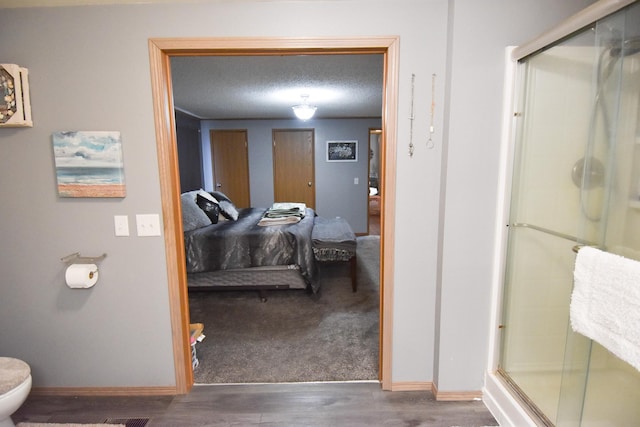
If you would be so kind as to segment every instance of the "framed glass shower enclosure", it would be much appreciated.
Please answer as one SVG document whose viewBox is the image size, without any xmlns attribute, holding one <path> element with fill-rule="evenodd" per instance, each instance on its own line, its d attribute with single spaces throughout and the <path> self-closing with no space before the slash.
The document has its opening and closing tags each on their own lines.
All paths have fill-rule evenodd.
<svg viewBox="0 0 640 427">
<path fill-rule="evenodd" d="M 499 374 L 540 424 L 563 426 L 640 425 L 640 373 L 596 343 L 571 331 L 569 316 L 576 253 L 582 245 L 590 245 L 640 261 L 640 3 L 636 2 L 557 42 L 522 59 L 518 63 L 518 96 L 515 115 L 516 131 L 507 251 L 505 263 L 501 347 Z"/>
</svg>

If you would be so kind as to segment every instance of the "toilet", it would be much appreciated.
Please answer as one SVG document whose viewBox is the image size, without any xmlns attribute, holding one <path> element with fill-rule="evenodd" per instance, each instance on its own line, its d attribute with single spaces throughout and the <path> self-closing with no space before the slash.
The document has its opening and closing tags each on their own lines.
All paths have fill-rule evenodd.
<svg viewBox="0 0 640 427">
<path fill-rule="evenodd" d="M 30 392 L 32 383 L 30 368 L 28 364 L 18 359 L 7 357 L 0 357 L 0 427 L 14 427 L 11 415 L 23 404 Z"/>
</svg>

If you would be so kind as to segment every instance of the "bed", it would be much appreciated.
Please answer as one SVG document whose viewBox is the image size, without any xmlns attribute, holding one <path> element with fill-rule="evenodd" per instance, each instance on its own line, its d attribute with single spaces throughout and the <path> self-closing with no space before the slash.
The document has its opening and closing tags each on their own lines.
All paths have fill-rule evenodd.
<svg viewBox="0 0 640 427">
<path fill-rule="evenodd" d="M 269 209 L 256 207 L 237 209 L 225 195 L 219 192 L 205 192 L 199 190 L 183 194 L 181 198 L 182 204 L 185 253 L 189 290 L 250 289 L 260 290 L 290 288 L 318 291 L 317 268 L 314 258 L 312 236 L 315 214 L 314 209 L 304 208 L 304 215 L 298 222 L 281 225 L 258 225 Z M 208 195 L 213 196 L 216 203 L 207 205 L 203 200 Z"/>
</svg>

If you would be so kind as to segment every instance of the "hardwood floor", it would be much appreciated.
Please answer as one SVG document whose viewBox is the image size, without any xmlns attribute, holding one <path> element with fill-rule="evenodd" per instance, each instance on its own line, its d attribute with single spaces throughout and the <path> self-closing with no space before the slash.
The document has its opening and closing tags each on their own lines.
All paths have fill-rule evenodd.
<svg viewBox="0 0 640 427">
<path fill-rule="evenodd" d="M 118 423 L 133 427 L 174 427 L 224 426 L 325 427 L 346 426 L 353 427 L 402 426 L 444 427 L 499 426 L 495 419 L 481 401 L 439 402 L 428 391 L 392 392 L 382 391 L 378 382 L 348 382 L 342 383 L 246 384 L 234 385 L 196 385 L 189 394 L 182 396 L 122 397 L 73 397 L 32 395 L 12 417 L 14 422 L 55 423 Z M 369 235 L 380 235 L 380 215 L 370 215 L 369 220 Z"/>
<path fill-rule="evenodd" d="M 178 396 L 132 397 L 86 397 L 30 396 L 25 403 L 13 416 L 14 422 L 89 423 L 102 423 L 106 420 L 132 420 L 126 424 L 130 427 L 178 426 L 183 427 L 210 426 L 324 426 L 432 426 L 436 427 L 465 426 L 498 426 L 496 422 L 481 401 L 459 402 L 436 402 L 431 392 L 384 392 L 376 381 L 353 383 L 246 384 L 240 385 L 217 385 L 195 386 L 188 395 Z"/>
</svg>

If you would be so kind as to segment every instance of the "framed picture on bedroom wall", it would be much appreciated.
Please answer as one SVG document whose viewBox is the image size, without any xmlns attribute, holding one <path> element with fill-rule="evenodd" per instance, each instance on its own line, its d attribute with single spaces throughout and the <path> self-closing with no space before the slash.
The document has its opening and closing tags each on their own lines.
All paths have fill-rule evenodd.
<svg viewBox="0 0 640 427">
<path fill-rule="evenodd" d="M 326 162 L 358 162 L 358 140 L 353 140 L 351 141 L 327 141 L 327 153 Z"/>
</svg>

